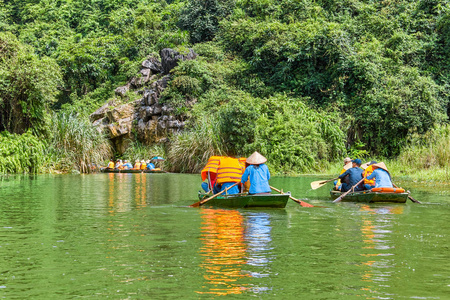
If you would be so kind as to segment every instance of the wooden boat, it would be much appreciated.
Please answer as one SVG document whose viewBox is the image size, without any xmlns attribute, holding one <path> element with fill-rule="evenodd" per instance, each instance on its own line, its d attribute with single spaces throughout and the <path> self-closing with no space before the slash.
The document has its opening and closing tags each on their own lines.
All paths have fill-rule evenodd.
<svg viewBox="0 0 450 300">
<path fill-rule="evenodd" d="M 144 170 L 126 169 L 121 170 L 117 169 L 109 169 L 105 168 L 99 170 L 103 173 L 166 173 L 165 171 L 159 170 Z"/>
<path fill-rule="evenodd" d="M 246 193 L 240 193 L 242 194 L 224 195 L 220 195 L 208 201 L 201 206 L 204 207 L 212 207 L 235 208 L 284 208 L 286 205 L 289 198 L 290 194 L 270 194 L 254 195 L 250 195 Z M 198 196 L 200 200 L 206 199 L 212 195 L 199 192 Z"/>
<path fill-rule="evenodd" d="M 410 192 L 380 192 L 376 191 L 376 192 L 369 190 L 359 191 L 351 192 L 344 197 L 341 201 L 352 202 L 375 203 L 406 203 Z M 337 199 L 342 193 L 341 191 L 331 190 L 330 193 L 332 200 Z"/>
</svg>

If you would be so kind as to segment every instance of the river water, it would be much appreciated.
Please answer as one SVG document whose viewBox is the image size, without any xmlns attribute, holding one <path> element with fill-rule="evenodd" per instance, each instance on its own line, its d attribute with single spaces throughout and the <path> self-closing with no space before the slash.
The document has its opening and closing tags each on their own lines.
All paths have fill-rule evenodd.
<svg viewBox="0 0 450 300">
<path fill-rule="evenodd" d="M 310 176 L 292 177 L 272 177 L 271 186 L 291 192 L 293 196 L 322 207 L 304 208 L 291 200 L 285 209 L 234 210 L 190 208 L 189 204 L 195 203 L 201 180 L 199 175 L 167 174 L 96 174 L 80 175 L 0 176 L 0 298 L 13 299 L 171 299 L 256 298 L 271 299 L 450 299 L 450 251 L 449 232 L 450 216 L 449 187 L 422 187 L 406 182 L 396 183 L 411 190 L 413 197 L 423 203 L 373 205 L 349 203 L 332 204 L 328 194 L 330 185 L 313 191 L 308 187 L 311 181 L 328 178 Z"/>
</svg>

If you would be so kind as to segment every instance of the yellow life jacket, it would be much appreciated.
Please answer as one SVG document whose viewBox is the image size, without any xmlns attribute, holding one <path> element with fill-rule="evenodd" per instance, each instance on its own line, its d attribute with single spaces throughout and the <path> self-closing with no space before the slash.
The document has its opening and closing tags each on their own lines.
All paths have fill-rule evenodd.
<svg viewBox="0 0 450 300">
<path fill-rule="evenodd" d="M 373 165 L 369 165 L 362 173 L 363 177 L 366 177 L 372 174 L 373 170 Z M 364 184 L 368 184 L 372 186 L 376 185 L 375 184 L 375 178 L 374 178 L 370 180 L 366 179 L 364 179 Z"/>
<path fill-rule="evenodd" d="M 110 161 L 108 164 L 107 168 L 114 169 L 114 165 L 115 167 L 114 162 Z"/>
<path fill-rule="evenodd" d="M 146 168 L 146 164 L 145 163 L 141 163 L 140 169 L 143 170 L 147 169 Z"/>
<path fill-rule="evenodd" d="M 220 160 L 223 156 L 211 156 L 208 161 L 205 167 L 202 169 L 201 174 L 202 180 L 210 179 L 208 177 L 208 172 L 211 174 L 209 174 L 211 178 L 212 173 L 215 179 Z"/>
<path fill-rule="evenodd" d="M 217 172 L 217 183 L 221 184 L 227 182 L 240 182 L 242 175 L 244 171 L 244 167 L 242 166 L 237 158 L 225 157 L 224 157 L 220 159 L 219 166 Z"/>
<path fill-rule="evenodd" d="M 137 162 L 139 163 L 135 163 L 134 168 L 135 169 L 139 170 L 141 166 L 141 163 Z"/>
</svg>

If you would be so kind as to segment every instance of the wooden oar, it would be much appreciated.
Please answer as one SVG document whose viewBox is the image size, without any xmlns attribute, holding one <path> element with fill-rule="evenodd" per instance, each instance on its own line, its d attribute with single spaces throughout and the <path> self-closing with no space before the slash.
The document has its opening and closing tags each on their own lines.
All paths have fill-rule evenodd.
<svg viewBox="0 0 450 300">
<path fill-rule="evenodd" d="M 298 199 L 296 199 L 291 196 L 289 196 L 290 199 L 296 202 L 302 206 L 303 207 L 314 207 L 314 205 L 312 205 L 303 201 L 302 201 Z M 275 188 L 271 186 L 270 187 L 270 188 L 282 194 L 284 193 L 282 192 L 276 188 Z"/>
<path fill-rule="evenodd" d="M 413 203 L 422 204 L 421 202 L 413 198 L 412 196 L 408 195 L 408 197 Z M 397 188 L 399 187 L 394 184 L 392 185 L 396 188 Z"/>
<path fill-rule="evenodd" d="M 233 187 L 240 183 L 241 182 L 236 182 L 236 183 L 232 185 L 220 192 L 208 198 L 197 202 L 189 206 L 192 207 L 198 207 L 202 205 L 208 201 L 227 191 L 228 190 Z"/>
<path fill-rule="evenodd" d="M 323 186 L 327 183 L 338 179 L 339 178 L 332 178 L 334 179 L 327 180 L 323 180 L 311 182 L 311 184 L 310 184 L 312 189 L 314 190 L 319 188 Z"/>
<path fill-rule="evenodd" d="M 357 186 L 362 182 L 363 182 L 364 178 L 361 179 L 361 180 L 346 192 L 333 201 L 333 203 L 335 203 L 339 202 L 349 193 Z"/>
</svg>

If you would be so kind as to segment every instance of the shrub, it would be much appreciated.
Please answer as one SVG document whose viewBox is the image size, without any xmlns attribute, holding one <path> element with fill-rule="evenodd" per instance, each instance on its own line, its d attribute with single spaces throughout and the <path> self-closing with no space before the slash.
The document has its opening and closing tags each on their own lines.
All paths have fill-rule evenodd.
<svg viewBox="0 0 450 300">
<path fill-rule="evenodd" d="M 5 131 L 0 134 L 0 173 L 4 174 L 7 173 L 37 173 L 43 170 L 44 163 L 46 159 L 45 154 L 46 144 L 39 138 L 34 135 L 29 131 L 23 134 L 12 134 Z"/>
<path fill-rule="evenodd" d="M 95 128 L 92 125 L 87 118 L 72 114 L 61 113 L 54 115 L 52 119 L 51 130 L 53 134 L 50 141 L 50 147 L 49 152 L 51 156 L 51 162 L 49 168 L 65 171 L 69 171 L 75 169 L 83 173 L 91 173 L 92 167 L 97 166 L 104 161 L 112 157 L 111 147 L 106 137 Z"/>
<path fill-rule="evenodd" d="M 43 133 L 45 130 L 46 113 L 50 105 L 56 101 L 56 97 L 61 80 L 60 70 L 55 61 L 47 57 L 40 58 L 33 53 L 33 49 L 19 42 L 15 36 L 10 33 L 0 33 L 0 131 L 6 130 L 12 133 L 22 134 L 31 128 L 35 133 Z"/>
<path fill-rule="evenodd" d="M 217 155 L 224 155 L 226 152 L 226 148 L 219 132 L 219 127 L 216 120 L 207 116 L 201 116 L 199 122 L 191 125 L 191 127 L 187 130 L 174 135 L 168 151 L 168 160 L 171 165 L 171 170 L 177 172 L 186 172 L 191 173 L 200 172 L 208 160 L 210 156 Z"/>
</svg>

